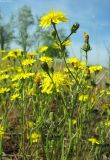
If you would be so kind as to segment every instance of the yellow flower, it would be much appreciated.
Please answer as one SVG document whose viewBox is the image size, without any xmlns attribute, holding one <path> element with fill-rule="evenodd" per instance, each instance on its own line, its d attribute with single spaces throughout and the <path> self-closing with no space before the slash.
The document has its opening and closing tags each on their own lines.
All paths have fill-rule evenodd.
<svg viewBox="0 0 110 160">
<path fill-rule="evenodd" d="M 67 40 L 63 42 L 63 45 L 66 46 L 72 45 L 72 42 L 69 40 Z"/>
<path fill-rule="evenodd" d="M 5 74 L 1 75 L 0 76 L 0 80 L 5 80 L 9 78 L 9 75 Z"/>
<path fill-rule="evenodd" d="M 12 81 L 14 81 L 24 79 L 31 77 L 33 77 L 35 73 L 20 73 L 15 75 L 14 75 L 12 79 Z"/>
<path fill-rule="evenodd" d="M 108 95 L 110 95 L 110 91 L 105 90 L 101 90 L 100 93 Z"/>
<path fill-rule="evenodd" d="M 101 70 L 102 70 L 102 66 L 92 66 L 88 68 L 90 69 L 89 70 L 92 75 L 92 73 L 96 73 Z"/>
<path fill-rule="evenodd" d="M 77 120 L 75 119 L 74 120 L 73 118 L 72 123 L 74 126 L 77 122 Z"/>
<path fill-rule="evenodd" d="M 69 58 L 68 61 L 68 63 L 73 65 L 75 67 L 79 67 L 80 61 L 78 58 Z"/>
<path fill-rule="evenodd" d="M 38 59 L 42 62 L 50 63 L 54 61 L 53 60 L 51 57 L 47 56 L 42 56 L 42 57 Z"/>
<path fill-rule="evenodd" d="M 22 61 L 22 65 L 25 66 L 34 64 L 36 61 L 35 59 L 25 59 Z"/>
<path fill-rule="evenodd" d="M 84 102 L 88 100 L 89 96 L 87 95 L 80 95 L 79 97 L 79 101 L 83 101 Z"/>
<path fill-rule="evenodd" d="M 11 50 L 6 56 L 1 59 L 4 60 L 8 60 L 6 59 L 13 57 L 11 58 L 16 58 L 22 56 L 21 52 L 23 52 L 21 50 L 17 49 L 13 50 Z"/>
<path fill-rule="evenodd" d="M 98 140 L 95 138 L 89 138 L 88 141 L 92 143 L 92 145 L 96 144 L 100 144 Z"/>
<path fill-rule="evenodd" d="M 53 72 L 55 73 L 51 74 L 51 78 L 46 74 L 45 73 L 44 78 L 41 85 L 42 90 L 40 91 L 43 93 L 51 94 L 54 90 L 55 88 L 57 92 L 60 92 L 62 88 L 63 89 L 66 91 L 68 87 L 66 87 L 70 85 L 70 83 L 68 77 L 66 74 L 59 72 Z M 53 83 L 52 81 L 53 79 Z"/>
<path fill-rule="evenodd" d="M 86 67 L 86 63 L 82 61 L 81 63 L 80 61 L 78 68 L 80 69 L 84 69 Z"/>
<path fill-rule="evenodd" d="M 63 42 L 62 45 L 63 46 L 67 46 L 72 45 L 72 42 L 69 40 L 67 40 Z M 55 42 L 54 45 L 54 47 L 61 49 L 61 46 L 59 42 Z"/>
<path fill-rule="evenodd" d="M 49 11 L 47 14 L 41 17 L 39 26 L 45 27 L 49 27 L 52 23 L 58 24 L 62 22 L 67 22 L 68 20 L 65 16 L 63 12 L 55 11 Z"/>
<path fill-rule="evenodd" d="M 100 93 L 105 94 L 106 94 L 106 90 L 101 90 Z"/>
<path fill-rule="evenodd" d="M 30 137 L 30 141 L 34 143 L 35 143 L 39 142 L 40 138 L 40 134 L 33 132 Z"/>
<path fill-rule="evenodd" d="M 21 97 L 19 93 L 16 93 L 11 96 L 11 101 L 13 101 L 17 99 L 20 99 Z"/>
<path fill-rule="evenodd" d="M 0 88 L 0 94 L 2 94 L 6 92 L 6 93 L 10 91 L 10 89 L 5 87 L 6 88 L 1 87 L 3 88 Z"/>
<path fill-rule="evenodd" d="M 105 122 L 105 126 L 106 126 L 110 127 L 110 120 L 109 120 Z"/>
<path fill-rule="evenodd" d="M 0 123 L 0 139 L 2 139 L 5 133 L 4 128 Z"/>
<path fill-rule="evenodd" d="M 110 91 L 106 91 L 108 92 L 105 94 L 110 95 Z"/>
<path fill-rule="evenodd" d="M 28 127 L 31 128 L 32 128 L 34 124 L 33 121 L 28 121 Z"/>
<path fill-rule="evenodd" d="M 48 46 L 43 46 L 39 48 L 39 52 L 41 52 L 41 53 L 46 51 L 48 48 Z"/>
</svg>

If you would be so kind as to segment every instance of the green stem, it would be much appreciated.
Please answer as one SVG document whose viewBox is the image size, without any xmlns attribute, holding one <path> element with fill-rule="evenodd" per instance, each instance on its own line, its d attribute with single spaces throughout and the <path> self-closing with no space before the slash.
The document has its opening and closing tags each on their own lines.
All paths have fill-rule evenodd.
<svg viewBox="0 0 110 160">
<path fill-rule="evenodd" d="M 63 45 L 62 45 L 64 41 L 68 39 L 72 34 L 72 32 L 62 43 L 59 36 L 59 35 L 57 31 L 56 26 L 53 22 L 52 25 L 53 23 L 53 27 L 55 31 L 60 44 L 62 56 L 65 64 L 68 70 L 71 75 L 75 80 L 77 84 L 79 83 L 77 79 L 70 70 L 66 61 L 65 54 L 64 56 L 63 49 Z"/>
<path fill-rule="evenodd" d="M 88 52 L 86 50 L 86 65 L 88 65 Z"/>
</svg>

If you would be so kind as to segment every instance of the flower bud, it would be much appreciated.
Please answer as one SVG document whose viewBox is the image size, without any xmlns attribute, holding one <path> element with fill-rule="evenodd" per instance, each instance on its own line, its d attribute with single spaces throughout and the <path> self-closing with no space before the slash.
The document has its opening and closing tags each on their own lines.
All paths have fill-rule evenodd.
<svg viewBox="0 0 110 160">
<path fill-rule="evenodd" d="M 49 67 L 47 63 L 45 61 L 41 66 L 44 71 L 48 73 L 49 73 Z"/>
<path fill-rule="evenodd" d="M 73 24 L 73 25 L 71 29 L 71 33 L 76 33 L 76 32 L 78 29 L 80 25 L 78 24 L 80 23 L 77 23 Z"/>
<path fill-rule="evenodd" d="M 90 44 L 88 43 L 84 43 L 84 44 L 81 49 L 86 52 L 90 51 L 91 49 Z"/>
</svg>

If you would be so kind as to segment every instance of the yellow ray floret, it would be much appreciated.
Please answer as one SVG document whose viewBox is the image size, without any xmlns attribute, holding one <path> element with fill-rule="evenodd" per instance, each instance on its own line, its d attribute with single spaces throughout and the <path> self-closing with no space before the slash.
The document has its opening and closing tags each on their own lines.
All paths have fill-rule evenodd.
<svg viewBox="0 0 110 160">
<path fill-rule="evenodd" d="M 50 26 L 52 22 L 56 24 L 58 24 L 62 22 L 67 22 L 68 20 L 65 16 L 63 12 L 55 11 L 51 10 L 53 11 L 50 11 L 45 15 L 41 17 L 39 26 L 45 27 L 49 27 Z"/>
<path fill-rule="evenodd" d="M 44 74 L 44 80 L 43 78 L 42 85 L 41 84 L 42 91 L 40 92 L 50 94 L 54 92 L 52 91 L 60 92 L 63 88 L 66 92 L 68 90 L 68 86 L 70 86 L 70 82 L 67 75 L 63 73 L 57 72 L 55 72 L 49 76 L 51 76 L 51 78 L 46 74 Z"/>
</svg>

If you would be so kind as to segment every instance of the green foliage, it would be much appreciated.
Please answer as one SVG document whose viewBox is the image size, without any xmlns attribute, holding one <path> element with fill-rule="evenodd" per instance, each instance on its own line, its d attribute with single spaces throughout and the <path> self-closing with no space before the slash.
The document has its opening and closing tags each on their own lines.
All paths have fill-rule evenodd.
<svg viewBox="0 0 110 160">
<path fill-rule="evenodd" d="M 0 47 L 2 50 L 10 48 L 10 43 L 11 45 L 13 38 L 14 40 L 14 30 L 13 27 L 14 29 L 13 24 L 13 15 L 10 19 L 9 22 L 5 23 L 4 24 L 3 18 L 0 14 Z"/>
<path fill-rule="evenodd" d="M 39 45 L 36 51 L 28 53 L 24 56 L 22 50 L 18 49 L 11 50 L 8 52 L 1 50 L 0 53 L 0 108 L 0 159 L 6 159 L 6 158 L 26 160 L 94 160 L 104 160 L 103 157 L 110 157 L 110 147 L 108 142 L 110 141 L 110 88 L 102 88 L 96 83 L 98 75 L 103 71 L 103 66 L 89 66 L 87 54 L 89 50 L 84 50 L 86 55 L 86 62 L 84 62 L 75 57 L 67 59 L 65 55 L 66 47 L 72 43 L 69 40 L 70 36 L 75 33 L 79 27 L 78 23 L 74 24 L 71 31 L 66 37 L 57 30 L 57 23 L 65 22 L 66 18 L 62 12 L 50 11 L 43 19 L 42 25 L 48 27 L 53 27 L 53 32 L 50 30 L 45 31 L 39 28 L 39 30 L 36 35 L 36 40 L 38 40 Z M 29 30 L 33 23 L 30 18 L 31 16 L 31 11 L 24 7 L 19 14 L 19 32 L 21 36 L 19 41 L 25 52 L 31 43 L 29 43 Z M 39 48 L 40 45 L 48 45 L 50 49 L 54 42 L 58 44 L 55 46 L 59 48 L 63 64 L 62 69 L 53 57 L 46 56 L 48 47 L 46 46 Z M 84 43 L 89 44 L 89 34 L 85 32 L 84 37 Z M 55 64 L 58 66 L 56 70 Z M 51 53 L 54 53 L 52 48 Z M 44 21 L 46 16 L 46 22 Z M 52 32 L 52 39 L 51 35 Z"/>
</svg>

